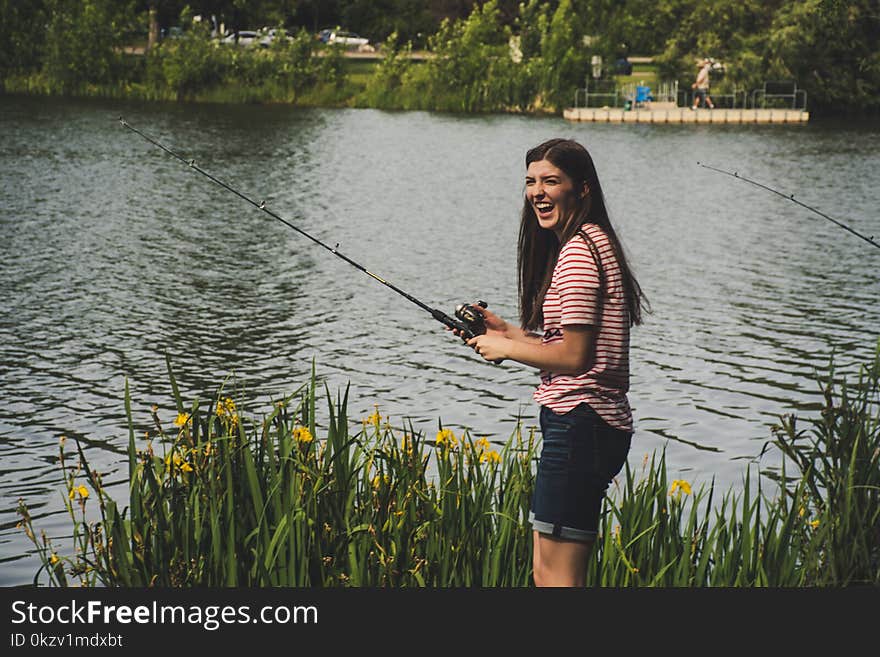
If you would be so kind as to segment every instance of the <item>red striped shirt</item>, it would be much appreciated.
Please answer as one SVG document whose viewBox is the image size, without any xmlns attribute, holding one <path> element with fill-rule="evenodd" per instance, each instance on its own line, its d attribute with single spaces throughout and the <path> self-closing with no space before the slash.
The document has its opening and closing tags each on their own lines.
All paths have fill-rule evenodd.
<svg viewBox="0 0 880 657">
<path fill-rule="evenodd" d="M 621 271 L 611 243 L 603 231 L 594 224 L 584 224 L 583 229 L 597 247 L 605 276 L 605 289 L 601 292 L 598 268 L 591 250 L 583 238 L 577 235 L 562 246 L 543 305 L 544 331 L 542 342 L 548 344 L 561 341 L 565 325 L 589 325 L 598 328 L 594 337 L 594 351 L 587 371 L 574 375 L 555 374 L 547 371 L 541 371 L 541 382 L 534 394 L 535 401 L 561 414 L 569 411 L 585 401 L 612 427 L 632 432 L 632 414 L 626 394 L 629 388 L 629 317 Z"/>
</svg>

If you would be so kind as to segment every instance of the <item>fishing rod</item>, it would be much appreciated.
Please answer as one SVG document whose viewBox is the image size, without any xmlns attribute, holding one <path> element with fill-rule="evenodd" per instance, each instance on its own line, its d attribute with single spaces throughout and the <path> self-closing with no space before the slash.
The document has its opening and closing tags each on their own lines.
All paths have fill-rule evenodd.
<svg viewBox="0 0 880 657">
<path fill-rule="evenodd" d="M 120 116 L 119 121 L 123 127 L 133 132 L 212 181 L 310 240 L 405 298 L 422 309 L 430 313 L 433 318 L 449 328 L 460 332 L 460 337 L 465 341 L 482 334 L 486 332 L 484 317 L 478 308 L 487 308 L 486 302 L 479 301 L 477 307 L 467 304 L 457 305 L 455 311 L 455 318 L 449 316 L 439 309 L 432 308 L 418 299 L 377 275 L 371 272 L 361 265 L 338 251 L 338 242 L 333 248 L 274 212 L 267 207 L 265 201 L 257 202 L 238 190 L 198 166 L 193 158 L 189 160 L 128 123 L 124 118 Z"/>
<path fill-rule="evenodd" d="M 876 242 L 872 236 L 868 237 L 860 233 L 839 221 L 794 198 L 794 194 L 788 195 L 770 187 L 742 176 L 735 172 L 731 172 L 697 162 L 698 165 L 704 168 L 733 177 L 771 192 L 781 197 L 791 201 L 812 212 L 828 220 L 874 246 L 880 249 L 880 243 Z"/>
</svg>

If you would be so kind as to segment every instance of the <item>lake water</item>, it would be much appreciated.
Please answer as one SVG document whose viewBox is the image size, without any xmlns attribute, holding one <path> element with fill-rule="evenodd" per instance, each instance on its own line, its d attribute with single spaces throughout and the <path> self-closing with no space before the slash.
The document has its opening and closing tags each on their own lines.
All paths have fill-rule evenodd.
<svg viewBox="0 0 880 657">
<path fill-rule="evenodd" d="M 397 426 L 408 420 L 431 437 L 442 424 L 499 442 L 508 439 L 518 416 L 533 426 L 538 416 L 530 395 L 538 377 L 524 366 L 485 364 L 420 309 L 119 126 L 118 116 L 196 161 L 204 168 L 424 302 L 451 313 L 457 303 L 484 298 L 502 317 L 516 318 L 516 245 L 526 149 L 552 136 L 576 137 L 593 153 L 611 213 L 654 311 L 633 333 L 631 396 L 637 429 L 629 462 L 637 468 L 646 454 L 665 450 L 671 476 L 726 489 L 740 487 L 748 469 L 776 470 L 779 453 L 762 452 L 780 413 L 814 417 L 821 398 L 814 374 L 827 366 L 833 352 L 839 373 L 852 375 L 874 352 L 880 332 L 880 251 L 788 200 L 698 166 L 698 162 L 729 169 L 790 194 L 869 235 L 880 235 L 880 125 L 848 122 L 786 126 L 716 125 L 571 124 L 560 118 L 450 115 L 353 110 L 302 110 L 279 106 L 207 106 L 0 97 L 0 458 L 2 462 L 0 529 L 0 586 L 31 582 L 39 564 L 14 512 L 20 497 L 63 553 L 70 547 L 57 458 L 59 436 L 78 439 L 123 506 L 126 498 L 124 384 L 129 381 L 136 423 L 148 429 L 151 404 L 168 423 L 175 417 L 165 365 L 167 351 L 186 400 L 213 396 L 221 384 L 256 413 L 307 381 L 313 363 L 333 394 L 350 383 L 350 415 L 360 419 L 378 409 Z"/>
</svg>

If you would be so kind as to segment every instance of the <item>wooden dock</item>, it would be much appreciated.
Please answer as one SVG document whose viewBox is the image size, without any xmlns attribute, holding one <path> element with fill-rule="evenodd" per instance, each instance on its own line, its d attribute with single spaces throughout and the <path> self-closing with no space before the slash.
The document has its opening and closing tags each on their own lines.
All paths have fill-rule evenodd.
<svg viewBox="0 0 880 657">
<path fill-rule="evenodd" d="M 658 108 L 635 108 L 630 110 L 602 107 L 604 108 L 569 108 L 564 110 L 564 118 L 572 121 L 583 122 L 618 123 L 660 123 L 767 124 L 800 124 L 809 121 L 809 112 L 802 110 L 778 109 L 702 109 L 692 110 L 688 107 Z"/>
</svg>

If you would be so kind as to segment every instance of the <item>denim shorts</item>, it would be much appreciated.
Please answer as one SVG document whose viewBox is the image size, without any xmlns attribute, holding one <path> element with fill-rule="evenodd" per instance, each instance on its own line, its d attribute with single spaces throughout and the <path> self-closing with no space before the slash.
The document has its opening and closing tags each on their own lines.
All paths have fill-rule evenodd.
<svg viewBox="0 0 880 657">
<path fill-rule="evenodd" d="M 610 427 L 588 404 L 582 403 L 570 412 L 561 415 L 542 405 L 540 412 L 540 422 L 543 438 L 529 518 L 532 528 L 541 533 L 572 540 L 587 541 L 595 539 L 598 529 L 600 509 L 607 489 L 612 479 L 624 466 L 630 447 L 632 433 Z"/>
</svg>

